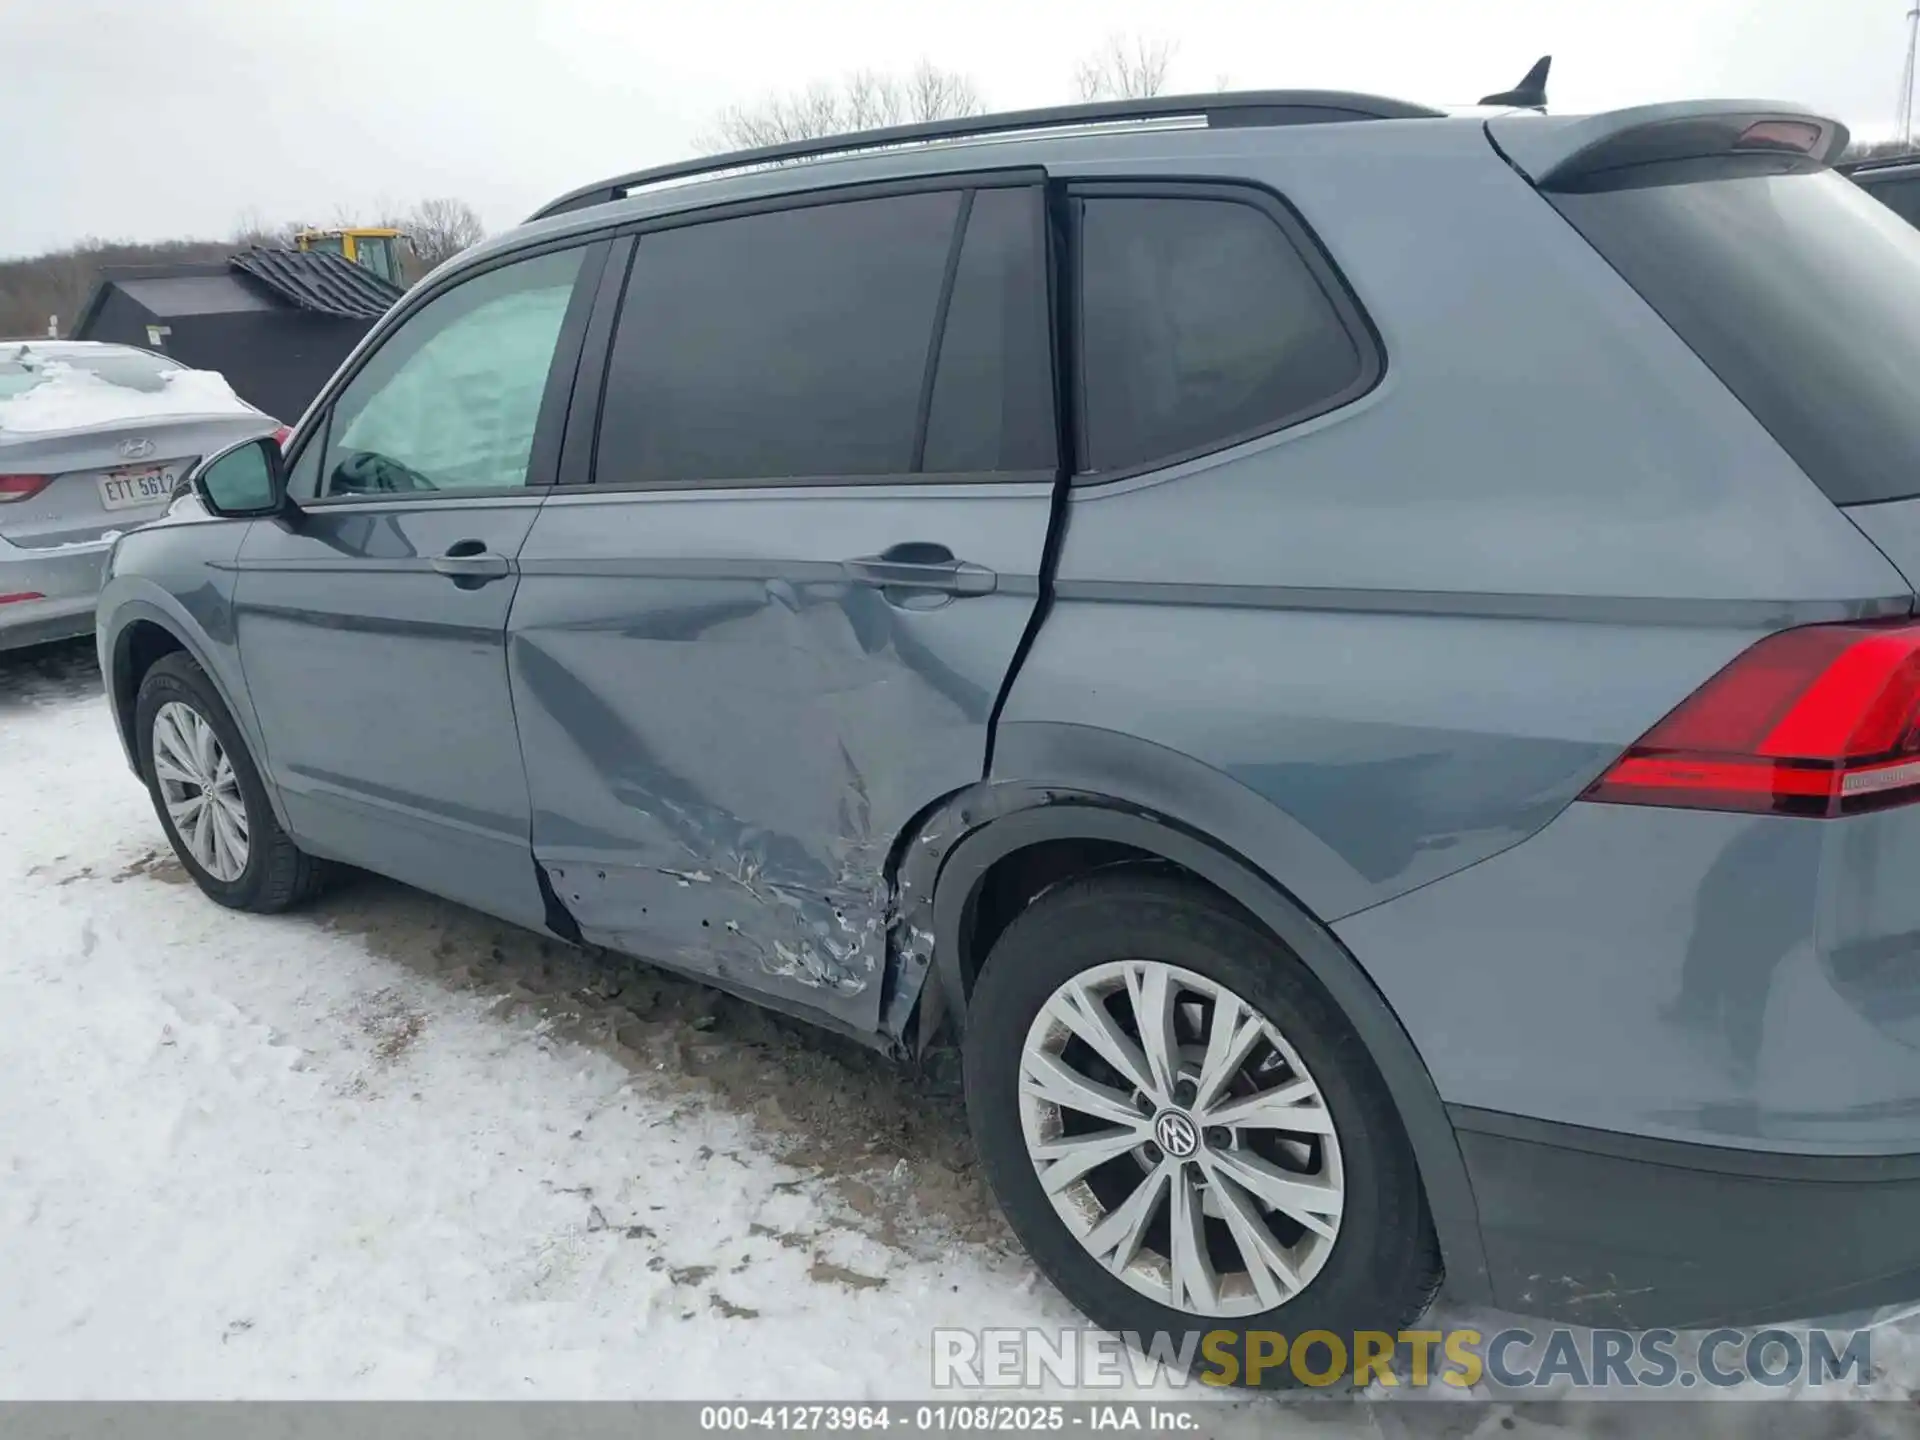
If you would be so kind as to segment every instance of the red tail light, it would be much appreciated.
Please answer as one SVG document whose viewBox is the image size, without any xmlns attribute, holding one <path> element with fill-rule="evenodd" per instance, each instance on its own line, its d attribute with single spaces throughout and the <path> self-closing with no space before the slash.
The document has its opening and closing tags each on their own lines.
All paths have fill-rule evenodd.
<svg viewBox="0 0 1920 1440">
<path fill-rule="evenodd" d="M 0 594 L 0 605 L 38 600 L 46 598 L 41 592 L 14 592 Z"/>
<path fill-rule="evenodd" d="M 38 493 L 50 483 L 52 476 L 25 474 L 0 474 L 0 504 L 24 500 Z"/>
<path fill-rule="evenodd" d="M 1920 800 L 1920 623 L 1814 625 L 1769 636 L 1742 653 L 1635 743 L 1582 797 L 1593 801 L 1830 817 Z"/>
<path fill-rule="evenodd" d="M 281 425 L 273 431 L 273 438 L 278 446 L 284 449 L 287 442 L 292 436 L 294 432 L 292 427 Z"/>
</svg>

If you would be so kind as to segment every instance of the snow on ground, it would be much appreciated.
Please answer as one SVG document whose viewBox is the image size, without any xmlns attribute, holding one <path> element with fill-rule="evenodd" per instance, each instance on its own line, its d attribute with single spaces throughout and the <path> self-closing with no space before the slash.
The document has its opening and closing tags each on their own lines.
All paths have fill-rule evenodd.
<svg viewBox="0 0 1920 1440">
<path fill-rule="evenodd" d="M 13 434 L 65 431 L 126 420 L 140 420 L 169 416 L 214 415 L 254 412 L 234 392 L 224 376 L 216 372 L 190 369 L 169 370 L 161 375 L 162 388 L 153 392 L 116 384 L 93 372 L 62 361 L 49 361 L 44 367 L 45 380 L 28 390 L 0 399 L 0 430 Z"/>
<path fill-rule="evenodd" d="M 0 668 L 0 1398 L 318 1397 L 927 1399 L 935 1326 L 1071 1326 L 1078 1317 L 1020 1258 L 983 1193 L 956 1101 L 853 1048 L 643 965 L 587 955 L 371 877 L 348 880 L 306 913 L 272 919 L 231 914 L 201 897 L 169 854 L 144 792 L 125 767 L 84 646 Z M 1640 1433 L 1631 1412 L 1521 1412 L 1420 1404 L 1366 1412 L 1281 1410 L 1256 1401 L 1234 1410 L 1265 1433 L 1382 1434 L 1441 1424 L 1451 1433 Z M 1920 1367 L 1913 1335 L 1903 1326 L 1880 1336 L 1881 1395 L 1905 1398 Z M 1692 1407 L 1677 1433 L 1746 1433 L 1748 1410 Z"/>
<path fill-rule="evenodd" d="M 586 964 L 530 936 L 368 879 L 308 915 L 239 916 L 205 901 L 176 865 L 91 686 L 21 684 L 0 668 L 0 1277 L 0 1396 L 316 1396 L 905 1398 L 928 1393 L 931 1327 L 1073 1323 L 1074 1313 L 998 1241 L 958 1238 L 991 1225 L 960 1152 L 896 1143 L 900 1114 L 855 1115 L 864 1088 L 901 1083 L 859 1056 L 811 1055 L 817 1074 L 781 1081 L 766 1072 L 809 1058 L 800 1040 L 697 987 Z M 620 991 L 612 1039 L 557 1018 L 575 988 L 593 1005 Z M 816 1155 L 781 1141 L 779 1131 L 813 1104 L 823 1111 Z M 907 1196 L 953 1192 L 953 1218 L 926 1218 Z M 417 950 L 416 966 L 381 952 Z"/>
</svg>

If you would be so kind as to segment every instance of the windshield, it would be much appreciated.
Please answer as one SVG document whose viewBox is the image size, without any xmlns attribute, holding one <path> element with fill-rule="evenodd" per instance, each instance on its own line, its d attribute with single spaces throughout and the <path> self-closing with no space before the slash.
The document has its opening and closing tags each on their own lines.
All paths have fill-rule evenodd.
<svg viewBox="0 0 1920 1440">
<path fill-rule="evenodd" d="M 1920 232 L 1850 181 L 1829 170 L 1815 173 L 1699 180 L 1549 196 L 1553 203 L 1727 385 L 1830 499 L 1842 505 L 1920 495 Z"/>
<path fill-rule="evenodd" d="M 0 400 L 20 396 L 46 383 L 63 368 L 88 373 L 112 385 L 147 393 L 156 393 L 164 389 L 163 375 L 182 368 L 171 360 L 137 351 L 110 349 L 95 351 L 36 351 L 29 345 L 13 352 L 0 351 Z"/>
</svg>

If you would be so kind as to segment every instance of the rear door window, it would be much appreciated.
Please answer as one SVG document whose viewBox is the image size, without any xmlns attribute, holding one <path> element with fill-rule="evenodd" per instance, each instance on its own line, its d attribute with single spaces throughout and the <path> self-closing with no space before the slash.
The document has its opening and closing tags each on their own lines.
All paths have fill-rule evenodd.
<svg viewBox="0 0 1920 1440">
<path fill-rule="evenodd" d="M 963 194 L 949 191 L 906 194 L 737 217 L 644 234 L 637 246 L 610 358 L 595 479 L 600 483 L 696 484 L 730 481 L 903 475 L 913 472 L 927 368 Z"/>
<path fill-rule="evenodd" d="M 1082 471 L 1097 474 L 1131 470 L 1214 449 L 1319 414 L 1364 392 L 1378 373 L 1377 360 L 1329 270 L 1289 233 L 1276 209 L 1197 187 L 1192 191 L 1142 194 L 1087 192 L 1078 199 L 1079 335 L 1084 445 Z"/>
<path fill-rule="evenodd" d="M 970 199 L 933 379 L 921 469 L 937 473 L 1052 471 L 1057 465 L 1043 199 L 1038 187 L 978 189 Z"/>
<path fill-rule="evenodd" d="M 1863 185 L 1867 193 L 1887 206 L 1911 225 L 1920 225 L 1920 172 L 1910 176 Z"/>
<path fill-rule="evenodd" d="M 1829 498 L 1842 505 L 1920 495 L 1920 231 L 1837 172 L 1730 177 L 1550 195 L 1555 205 L 1721 379 Z"/>
</svg>

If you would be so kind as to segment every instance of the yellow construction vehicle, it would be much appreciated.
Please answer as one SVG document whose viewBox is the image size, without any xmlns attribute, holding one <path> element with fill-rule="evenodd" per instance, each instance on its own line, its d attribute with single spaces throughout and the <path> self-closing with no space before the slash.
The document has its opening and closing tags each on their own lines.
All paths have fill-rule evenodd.
<svg viewBox="0 0 1920 1440">
<path fill-rule="evenodd" d="M 363 266 L 382 279 L 402 287 L 407 284 L 402 271 L 401 247 L 406 235 L 397 229 L 386 227 L 359 227 L 337 229 L 300 231 L 295 238 L 296 248 L 301 251 L 322 250 L 340 254 L 349 261 Z"/>
</svg>

